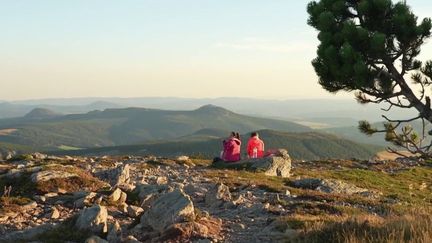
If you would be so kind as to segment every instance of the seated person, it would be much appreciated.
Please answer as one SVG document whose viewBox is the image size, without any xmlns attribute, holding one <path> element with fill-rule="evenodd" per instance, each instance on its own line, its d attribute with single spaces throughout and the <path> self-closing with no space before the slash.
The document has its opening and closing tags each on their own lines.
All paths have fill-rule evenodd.
<svg viewBox="0 0 432 243">
<path fill-rule="evenodd" d="M 223 150 L 224 148 L 221 158 L 222 160 L 228 162 L 235 162 L 240 160 L 241 159 L 240 155 L 241 145 L 241 141 L 238 133 L 232 132 L 231 131 L 230 137 L 226 140 L 223 141 Z"/>
<path fill-rule="evenodd" d="M 257 132 L 253 132 L 252 134 L 251 132 L 251 137 L 248 142 L 247 146 L 247 150 L 248 158 L 260 158 L 264 157 L 264 142 L 259 138 L 259 134 Z"/>
</svg>

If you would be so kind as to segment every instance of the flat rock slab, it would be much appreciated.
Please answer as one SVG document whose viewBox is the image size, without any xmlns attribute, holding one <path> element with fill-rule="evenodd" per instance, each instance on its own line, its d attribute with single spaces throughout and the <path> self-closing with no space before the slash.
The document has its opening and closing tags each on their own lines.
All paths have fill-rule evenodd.
<svg viewBox="0 0 432 243">
<path fill-rule="evenodd" d="M 32 182 L 37 183 L 47 181 L 54 179 L 62 179 L 74 177 L 78 177 L 78 175 L 71 173 L 63 171 L 59 171 L 47 170 L 48 171 L 43 171 L 37 172 L 32 174 L 31 177 Z"/>
<path fill-rule="evenodd" d="M 266 175 L 271 176 L 285 177 L 290 177 L 291 167 L 291 159 L 286 150 L 281 149 L 277 151 L 274 155 L 262 158 L 241 160 L 237 162 L 218 162 L 214 164 L 214 167 L 221 168 L 244 169 L 255 172 L 260 172 Z"/>
<path fill-rule="evenodd" d="M 294 181 L 293 184 L 296 187 L 306 189 L 310 189 L 319 191 L 327 193 L 334 193 L 351 195 L 356 194 L 363 194 L 369 192 L 367 189 L 358 187 L 356 186 L 339 180 L 329 179 L 308 178 L 306 179 L 302 179 Z"/>
</svg>

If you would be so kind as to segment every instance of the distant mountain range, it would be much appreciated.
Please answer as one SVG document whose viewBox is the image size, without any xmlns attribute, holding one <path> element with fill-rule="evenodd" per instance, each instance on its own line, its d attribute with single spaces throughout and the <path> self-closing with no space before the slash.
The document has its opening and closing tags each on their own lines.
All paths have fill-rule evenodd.
<svg viewBox="0 0 432 243">
<path fill-rule="evenodd" d="M 102 110 L 110 108 L 122 108 L 126 106 L 124 106 L 113 103 L 102 101 L 96 101 L 78 105 L 62 105 L 47 103 L 40 103 L 36 100 L 35 103 L 27 102 L 22 103 L 20 102 L 0 102 L 0 119 L 5 118 L 15 118 L 24 116 L 30 112 L 35 109 L 45 109 L 55 113 L 70 114 L 75 114 L 84 113 L 95 110 Z"/>
<path fill-rule="evenodd" d="M 60 115 L 55 112 L 44 109 L 33 110 L 27 115 L 21 118 L 6 119 L 0 120 L 0 131 L 10 131 L 0 133 L 0 142 L 30 146 L 49 148 L 53 149 L 63 146 L 83 148 L 132 144 L 158 140 L 167 140 L 189 135 L 201 129 L 212 129 L 230 131 L 238 131 L 242 133 L 263 129 L 271 129 L 283 131 L 298 132 L 312 131 L 309 127 L 303 126 L 292 122 L 272 119 L 252 117 L 238 114 L 217 106 L 207 105 L 195 110 L 187 111 L 173 111 L 139 108 L 109 109 L 102 111 L 94 111 L 84 114 Z"/>
<path fill-rule="evenodd" d="M 294 158 L 303 159 L 344 158 L 368 158 L 380 150 L 381 146 L 374 146 L 353 142 L 334 135 L 319 133 L 308 127 L 289 121 L 242 115 L 214 105 L 206 105 L 197 109 L 180 111 L 138 108 L 107 109 L 103 111 L 93 111 L 83 114 L 74 114 L 64 115 L 46 108 L 36 108 L 24 116 L 19 118 L 0 119 L 0 147 L 9 150 L 15 148 L 19 151 L 50 151 L 56 153 L 77 154 L 93 154 L 97 153 L 114 154 L 152 154 L 166 156 L 186 154 L 201 156 L 208 158 L 219 154 L 221 147 L 221 140 L 227 136 L 230 131 L 237 131 L 243 134 L 245 144 L 250 132 L 260 130 L 268 148 L 287 148 Z"/>
<path fill-rule="evenodd" d="M 228 97 L 209 99 L 196 99 L 167 97 L 119 98 L 96 98 L 45 99 L 8 102 L 0 103 L 0 128 L 15 127 L 20 127 L 17 132 L 7 137 L 0 137 L 0 142 L 3 141 L 33 146 L 37 144 L 46 147 L 54 148 L 60 144 L 67 147 L 74 143 L 79 148 L 110 146 L 145 142 L 150 140 L 171 139 L 180 136 L 187 136 L 199 129 L 203 128 L 229 130 L 227 126 L 214 124 L 210 127 L 206 125 L 208 117 L 199 124 L 199 122 L 182 121 L 181 115 L 174 118 L 170 115 L 165 118 L 161 116 L 161 126 L 167 126 L 166 120 L 173 128 L 168 128 L 163 131 L 154 126 L 149 126 L 153 119 L 146 119 L 145 123 L 140 121 L 146 117 L 140 111 L 147 110 L 146 114 L 156 114 L 155 110 L 171 112 L 190 110 L 195 110 L 207 104 L 216 105 L 239 114 L 243 114 L 249 117 L 278 120 L 279 125 L 275 127 L 273 122 L 243 127 L 247 129 L 272 129 L 284 131 L 305 131 L 303 129 L 320 129 L 317 131 L 333 134 L 357 142 L 382 146 L 388 145 L 380 134 L 369 137 L 359 132 L 357 126 L 359 120 L 365 120 L 378 123 L 382 121 L 381 116 L 384 112 L 376 105 L 359 105 L 355 100 L 325 99 L 268 100 L 245 98 L 232 98 Z M 394 119 L 404 119 L 415 115 L 415 111 L 408 109 L 394 109 L 386 115 Z M 288 121 L 293 126 L 303 128 L 299 130 L 279 126 L 282 121 Z M 125 117 L 115 115 L 120 111 Z M 240 123 L 233 123 L 233 130 Z M 200 139 L 200 135 L 194 135 L 195 139 Z M 154 123 L 159 124 L 156 118 Z"/>
<path fill-rule="evenodd" d="M 265 142 L 267 149 L 272 149 L 283 148 L 288 149 L 291 156 L 295 159 L 316 160 L 320 159 L 333 158 L 348 159 L 352 158 L 367 159 L 371 157 L 383 149 L 382 147 L 357 143 L 331 135 L 312 132 L 293 133 L 291 132 L 281 132 L 270 130 L 259 131 L 261 137 Z M 222 132 L 210 129 L 205 129 L 197 132 L 189 136 L 170 141 L 165 141 L 146 143 L 138 145 L 115 146 L 111 147 L 95 148 L 82 150 L 54 152 L 54 154 L 83 155 L 155 155 L 173 157 L 171 156 L 186 155 L 208 158 L 212 158 L 218 155 L 222 147 L 222 137 L 216 138 L 216 136 L 224 134 Z M 243 152 L 249 134 L 243 135 Z"/>
<path fill-rule="evenodd" d="M 259 117 L 270 117 L 298 122 L 318 127 L 331 127 L 355 125 L 358 120 L 382 121 L 381 116 L 382 112 L 377 105 L 360 105 L 353 99 L 303 99 L 281 100 L 269 100 L 245 98 L 231 98 L 227 97 L 210 99 L 196 99 L 164 97 L 159 98 L 146 97 L 142 98 L 82 98 L 60 99 L 48 99 L 21 101 L 17 101 L 6 103 L 0 103 L 0 118 L 21 117 L 35 108 L 46 108 L 58 113 L 69 114 L 77 114 L 84 113 L 95 110 L 102 110 L 110 108 L 120 108 L 135 107 L 170 110 L 189 110 L 196 109 L 207 104 L 212 104 L 217 105 L 241 114 L 246 114 Z M 405 109 L 403 110 L 394 110 L 388 114 L 394 118 L 404 118 L 416 113 Z"/>
<path fill-rule="evenodd" d="M 270 147 L 288 147 L 294 157 L 312 159 L 332 157 L 337 158 L 366 158 L 374 152 L 388 145 L 381 134 L 368 137 L 357 130 L 357 118 L 351 114 L 357 112 L 357 117 L 361 117 L 362 112 L 354 109 L 343 113 L 343 109 L 356 106 L 339 101 L 320 100 L 274 101 L 262 101 L 250 99 L 200 99 L 198 101 L 211 100 L 246 111 L 260 113 L 256 115 L 243 115 L 215 105 L 206 105 L 190 110 L 176 110 L 141 108 L 124 108 L 129 104 L 147 104 L 151 106 L 170 107 L 196 107 L 195 99 L 161 98 L 111 99 L 100 101 L 96 99 L 73 99 L 40 101 L 44 105 L 35 105 L 35 101 L 0 104 L 0 110 L 10 107 L 14 114 L 27 112 L 15 118 L 0 119 L 0 150 L 35 151 L 75 150 L 84 149 L 76 152 L 91 153 L 99 150 L 108 152 L 123 151 L 130 151 L 131 153 L 152 152 L 164 155 L 181 154 L 201 154 L 211 158 L 220 148 L 220 140 L 233 130 L 244 134 L 261 129 L 266 136 Z M 302 112 L 307 115 L 289 120 L 285 115 L 298 115 Z M 420 131 L 421 124 L 414 122 L 413 127 Z M 278 110 L 280 115 L 268 116 L 264 114 L 275 114 Z"/>
</svg>

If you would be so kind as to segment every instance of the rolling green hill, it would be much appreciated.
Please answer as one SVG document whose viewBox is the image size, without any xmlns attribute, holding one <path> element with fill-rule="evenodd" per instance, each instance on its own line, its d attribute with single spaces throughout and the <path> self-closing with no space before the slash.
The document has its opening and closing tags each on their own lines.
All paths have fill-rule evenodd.
<svg viewBox="0 0 432 243">
<path fill-rule="evenodd" d="M 183 136 L 179 138 L 174 140 L 175 141 L 180 141 L 178 142 L 187 141 L 203 141 L 213 139 L 217 139 L 222 138 L 228 136 L 229 133 L 230 135 L 230 131 L 229 130 L 210 128 L 206 128 L 197 131 L 190 135 Z"/>
<path fill-rule="evenodd" d="M 294 159 L 299 159 L 312 160 L 328 158 L 359 158 L 366 159 L 372 156 L 382 149 L 381 147 L 356 143 L 333 135 L 311 132 L 295 133 L 281 132 L 270 130 L 261 130 L 260 137 L 264 139 L 267 149 L 286 148 Z M 201 140 L 189 139 L 192 137 L 184 137 L 186 138 L 168 142 L 147 143 L 139 145 L 118 146 L 74 151 L 64 151 L 59 154 L 80 155 L 99 155 L 103 154 L 118 155 L 148 155 L 171 156 L 184 155 L 199 156 L 207 158 L 211 158 L 218 155 L 221 149 L 221 138 L 213 138 L 205 140 Z M 247 143 L 248 135 L 243 136 L 243 147 Z M 245 151 L 244 147 L 241 151 Z"/>
<path fill-rule="evenodd" d="M 293 132 L 302 132 L 311 131 L 310 128 L 292 122 L 241 115 L 219 107 L 208 105 L 192 111 L 171 111 L 140 108 L 110 109 L 102 111 L 95 111 L 84 114 L 68 115 L 57 117 L 50 117 L 46 119 L 33 119 L 21 118 L 0 120 L 0 130 L 14 130 L 6 134 L 0 134 L 0 142 L 22 145 L 43 147 L 53 149 L 62 146 L 85 148 L 122 145 L 141 143 L 158 140 L 169 140 L 188 135 L 203 129 L 209 129 L 213 131 L 238 131 L 242 133 L 263 129 L 270 129 Z M 51 113 L 45 110 L 43 114 Z"/>
</svg>

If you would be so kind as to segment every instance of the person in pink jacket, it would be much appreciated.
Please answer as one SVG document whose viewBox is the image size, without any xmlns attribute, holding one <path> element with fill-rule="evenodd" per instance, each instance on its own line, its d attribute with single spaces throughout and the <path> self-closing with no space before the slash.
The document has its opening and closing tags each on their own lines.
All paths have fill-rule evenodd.
<svg viewBox="0 0 432 243">
<path fill-rule="evenodd" d="M 223 141 L 223 152 L 222 159 L 227 162 L 235 162 L 240 160 L 241 158 L 240 154 L 241 148 L 241 142 L 240 138 L 239 133 L 232 132 L 230 135 L 229 139 Z"/>
<path fill-rule="evenodd" d="M 251 135 L 251 137 L 248 142 L 247 147 L 247 153 L 249 158 L 262 158 L 264 155 L 264 142 L 259 138 L 259 134 L 257 132 L 253 132 Z"/>
</svg>

